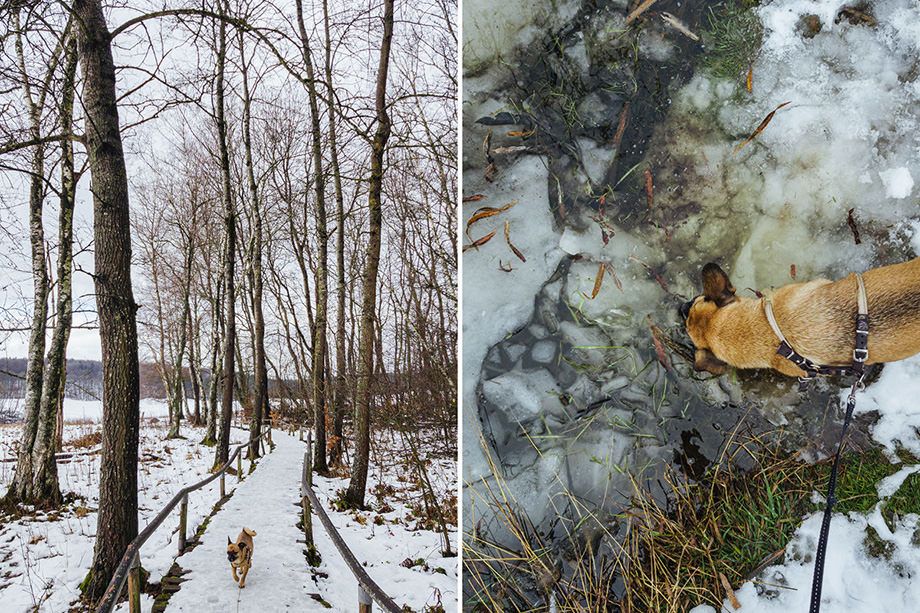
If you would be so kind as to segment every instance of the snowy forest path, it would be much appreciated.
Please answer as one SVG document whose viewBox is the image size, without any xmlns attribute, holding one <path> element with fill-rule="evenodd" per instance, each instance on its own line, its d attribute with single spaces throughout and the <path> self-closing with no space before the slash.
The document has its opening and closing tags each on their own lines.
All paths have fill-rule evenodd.
<svg viewBox="0 0 920 613">
<path fill-rule="evenodd" d="M 198 547 L 178 558 L 177 563 L 188 572 L 180 589 L 169 601 L 166 611 L 211 612 L 230 613 L 248 611 L 271 612 L 289 610 L 327 610 L 325 606 L 316 600 L 317 593 L 329 588 L 329 581 L 320 577 L 315 582 L 305 557 L 303 532 L 296 526 L 299 518 L 300 482 L 304 445 L 295 438 L 275 429 L 273 433 L 274 451 L 259 459 L 257 468 L 237 486 L 232 496 L 211 519 Z M 255 531 L 252 569 L 246 579 L 246 587 L 240 589 L 233 580 L 226 553 L 227 537 L 235 540 L 244 526 Z"/>
</svg>

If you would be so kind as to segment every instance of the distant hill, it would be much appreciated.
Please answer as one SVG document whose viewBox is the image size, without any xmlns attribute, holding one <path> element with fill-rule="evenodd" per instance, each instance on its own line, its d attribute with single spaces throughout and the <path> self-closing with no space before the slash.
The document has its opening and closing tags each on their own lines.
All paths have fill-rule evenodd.
<svg viewBox="0 0 920 613">
<path fill-rule="evenodd" d="M 67 377 L 64 396 L 78 400 L 101 400 L 102 392 L 102 367 L 100 361 L 67 359 Z M 0 358 L 0 398 L 25 398 L 25 379 L 27 363 L 26 358 Z M 166 398 L 166 393 L 162 381 L 154 364 L 141 362 L 139 370 L 140 378 L 140 398 Z M 280 381 L 269 378 L 269 395 L 281 395 L 283 390 L 294 390 L 299 389 L 295 381 Z M 186 393 L 190 398 L 193 393 L 187 368 L 185 374 Z M 204 385 L 208 386 L 210 382 L 210 373 L 206 370 L 203 374 Z M 252 376 L 244 378 L 248 385 L 252 386 Z"/>
<path fill-rule="evenodd" d="M 65 397 L 81 400 L 99 400 L 102 395 L 102 367 L 100 361 L 67 359 L 67 377 L 65 391 Z M 0 397 L 13 398 L 21 398 L 25 396 L 25 378 L 27 363 L 26 358 L 0 358 Z M 154 364 L 140 363 L 140 389 L 142 398 L 163 398 L 166 394 Z"/>
</svg>

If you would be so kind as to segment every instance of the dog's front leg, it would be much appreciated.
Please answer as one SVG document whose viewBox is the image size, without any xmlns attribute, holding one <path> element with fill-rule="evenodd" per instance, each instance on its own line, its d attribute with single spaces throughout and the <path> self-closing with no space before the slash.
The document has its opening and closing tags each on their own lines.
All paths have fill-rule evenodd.
<svg viewBox="0 0 920 613">
<path fill-rule="evenodd" d="M 239 583 L 239 587 L 244 589 L 245 585 L 245 580 L 249 570 L 250 566 L 246 565 L 242 570 L 242 574 Z"/>
<path fill-rule="evenodd" d="M 239 582 L 239 579 L 236 566 L 231 564 L 231 569 L 234 582 Z"/>
</svg>

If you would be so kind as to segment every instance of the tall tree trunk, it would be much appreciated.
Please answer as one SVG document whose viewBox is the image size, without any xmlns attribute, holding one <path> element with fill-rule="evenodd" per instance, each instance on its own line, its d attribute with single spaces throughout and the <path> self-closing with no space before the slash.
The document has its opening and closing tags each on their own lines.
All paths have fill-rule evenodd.
<svg viewBox="0 0 920 613">
<path fill-rule="evenodd" d="M 103 394 L 102 445 L 99 487 L 99 510 L 93 563 L 83 587 L 85 595 L 93 601 L 101 596 L 126 548 L 137 534 L 137 464 L 139 413 L 139 384 L 136 309 L 131 282 L 131 231 L 127 177 L 119 124 L 111 41 L 100 0 L 76 0 L 74 4 L 80 59 L 84 83 L 82 100 L 85 111 L 85 141 L 89 159 L 94 207 L 94 279 L 101 345 Z"/>
<path fill-rule="evenodd" d="M 222 18 L 219 25 L 217 61 L 216 102 L 216 113 L 222 180 L 222 195 L 225 218 L 225 255 L 223 271 L 224 283 L 224 337 L 223 360 L 223 390 L 221 414 L 220 432 L 214 466 L 218 467 L 226 462 L 229 456 L 229 444 L 233 405 L 235 376 L 235 350 L 236 346 L 235 281 L 236 216 L 231 189 L 230 167 L 225 112 L 224 78 L 227 46 L 226 41 L 226 23 Z M 225 11 L 224 0 L 218 0 L 219 11 L 222 17 Z"/>
<path fill-rule="evenodd" d="M 29 112 L 31 137 L 37 141 L 32 153 L 29 199 L 29 230 L 33 284 L 33 313 L 31 325 L 26 375 L 26 397 L 23 427 L 19 453 L 14 477 L 7 495 L 9 501 L 38 502 L 33 494 L 32 487 L 35 471 L 33 464 L 33 452 L 37 438 L 42 395 L 49 285 L 47 266 L 45 257 L 42 213 L 45 194 L 44 173 L 45 146 L 40 142 L 42 105 L 33 98 L 29 78 L 26 71 L 18 9 L 13 13 L 14 27 L 16 31 L 15 48 L 23 84 L 23 93 Z"/>
<path fill-rule="evenodd" d="M 33 318 L 31 327 L 26 382 L 26 397 L 25 416 L 19 456 L 13 480 L 7 494 L 7 500 L 43 506 L 55 505 L 61 502 L 53 451 L 57 448 L 57 414 L 43 415 L 43 398 L 45 382 L 44 364 L 49 292 L 49 279 L 45 257 L 42 215 L 45 194 L 44 177 L 45 146 L 39 142 L 33 150 L 30 184 L 29 215 L 30 238 L 34 292 L 33 299 Z M 23 88 L 23 94 L 29 114 L 31 136 L 38 141 L 41 135 L 41 120 L 47 94 L 63 53 L 69 62 L 65 68 L 63 101 L 60 109 L 66 135 L 71 129 L 76 52 L 71 38 L 69 22 L 61 34 L 61 42 L 53 52 L 37 97 L 33 97 L 30 78 L 27 71 L 18 9 L 12 14 L 15 33 L 14 46 Z M 63 199 L 72 196 L 73 186 L 65 183 L 62 187 L 62 211 L 69 210 Z M 62 161 L 64 181 L 68 170 L 68 159 Z M 69 334 L 69 320 L 55 324 L 63 324 Z M 72 180 L 72 143 L 69 169 Z M 51 466 L 45 456 L 50 453 Z M 65 139 L 64 149 L 66 154 L 68 144 Z M 69 289 L 63 294 L 69 298 Z M 62 259 L 65 248 L 62 244 Z"/>
<path fill-rule="evenodd" d="M 380 255 L 382 215 L 381 198 L 384 169 L 384 156 L 391 126 L 386 104 L 386 87 L 393 27 L 394 0 L 384 0 L 383 32 L 375 94 L 377 125 L 372 144 L 371 159 L 371 174 L 369 186 L 368 204 L 370 220 L 363 288 L 361 320 L 361 334 L 356 395 L 356 449 L 352 470 L 352 477 L 345 495 L 346 502 L 355 507 L 363 507 L 368 472 L 370 441 L 370 407 L 371 403 L 370 382 L 373 370 L 374 329 L 377 289 L 377 277 Z"/>
<path fill-rule="evenodd" d="M 194 410 L 192 416 L 192 425 L 199 427 L 202 423 L 201 407 L 202 385 L 202 380 L 200 358 L 201 345 L 200 324 L 200 318 L 197 314 L 200 307 L 200 300 L 196 298 L 196 306 L 195 308 L 196 316 L 189 321 L 190 333 L 190 341 L 188 347 L 188 355 L 194 405 Z"/>
<path fill-rule="evenodd" d="M 65 137 L 62 142 L 60 206 L 59 217 L 59 249 L 57 270 L 58 286 L 55 326 L 47 356 L 47 364 L 44 377 L 38 428 L 33 455 L 33 496 L 57 505 L 61 502 L 55 454 L 58 449 L 58 409 L 61 405 L 66 377 L 66 350 L 71 330 L 72 308 L 73 213 L 76 183 L 75 179 L 73 143 L 71 139 L 75 93 L 74 89 L 77 64 L 76 42 L 71 36 L 67 45 L 64 81 L 62 91 L 60 126 Z"/>
<path fill-rule="evenodd" d="M 167 438 L 179 438 L 181 418 L 183 413 L 183 405 L 186 397 L 182 366 L 184 361 L 188 339 L 189 323 L 191 319 L 191 303 L 190 298 L 195 249 L 195 230 L 199 205 L 197 198 L 194 194 L 191 199 L 191 217 L 188 225 L 186 250 L 183 264 L 182 295 L 182 312 L 178 329 L 179 339 L 174 353 L 175 357 L 171 377 L 173 389 L 170 393 L 170 401 L 172 420 Z M 161 320 L 161 326 L 165 324 Z"/>
<path fill-rule="evenodd" d="M 316 437 L 314 453 L 314 468 L 317 472 L 324 473 L 328 471 L 326 452 L 326 392 L 325 359 L 327 348 L 327 278 L 328 240 L 326 224 L 325 189 L 325 180 L 323 172 L 319 110 L 314 68 L 309 41 L 304 22 L 302 0 L 295 0 L 298 27 L 302 48 L 303 58 L 307 72 L 307 85 L 311 117 L 312 151 L 315 179 L 317 243 L 316 292 L 316 313 L 313 352 L 313 367 L 311 377 Z"/>
<path fill-rule="evenodd" d="M 328 5 L 328 0 L 323 0 L 325 47 L 325 60 L 324 64 L 326 83 L 326 100 L 329 125 L 329 143 L 331 155 L 331 162 L 335 192 L 337 229 L 336 260 L 337 299 L 336 340 L 336 367 L 333 418 L 333 432 L 334 442 L 330 455 L 330 463 L 336 466 L 341 460 L 343 441 L 343 426 L 345 409 L 346 389 L 345 372 L 346 368 L 345 355 L 345 298 L 346 294 L 344 264 L 344 245 L 345 221 L 342 186 L 337 146 L 336 126 L 332 66 L 332 51 Z"/>
<path fill-rule="evenodd" d="M 263 280 L 262 267 L 263 229 L 261 205 L 254 172 L 250 129 L 251 109 L 251 101 L 248 77 L 248 65 L 244 64 L 242 72 L 243 115 L 242 120 L 244 153 L 253 217 L 253 241 L 251 261 L 252 309 L 253 315 L 254 391 L 255 398 L 250 425 L 250 457 L 255 458 L 260 456 L 258 436 L 261 432 L 262 417 L 268 416 L 268 387 L 265 348 L 265 327 L 263 311 Z M 239 42 L 241 57 L 245 55 L 242 32 L 239 32 Z"/>
</svg>

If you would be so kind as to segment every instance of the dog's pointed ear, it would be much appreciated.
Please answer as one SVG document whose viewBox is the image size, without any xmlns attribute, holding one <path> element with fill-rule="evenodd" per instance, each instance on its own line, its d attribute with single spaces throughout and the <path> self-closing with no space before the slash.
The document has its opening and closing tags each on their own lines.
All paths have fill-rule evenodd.
<svg viewBox="0 0 920 613">
<path fill-rule="evenodd" d="M 736 300 L 735 289 L 731 283 L 728 276 L 717 264 L 710 262 L 705 265 L 702 270 L 702 274 L 703 294 L 706 299 L 715 303 L 720 308 Z"/>
<path fill-rule="evenodd" d="M 232 542 L 229 536 L 227 537 L 228 543 L 229 546 L 230 544 L 231 546 Z"/>
</svg>

